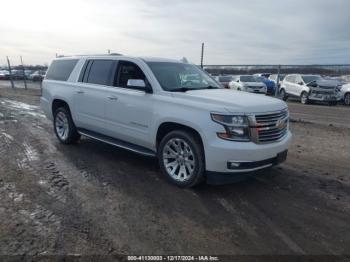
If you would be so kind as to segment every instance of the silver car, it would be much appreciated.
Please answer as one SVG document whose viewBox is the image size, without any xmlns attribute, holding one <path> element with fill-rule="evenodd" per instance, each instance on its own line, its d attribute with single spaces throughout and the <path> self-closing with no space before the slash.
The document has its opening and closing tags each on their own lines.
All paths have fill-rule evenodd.
<svg viewBox="0 0 350 262">
<path fill-rule="evenodd" d="M 238 76 L 233 76 L 232 80 L 229 84 L 230 89 L 234 89 L 234 90 L 250 92 L 250 93 L 265 94 L 267 93 L 267 88 L 265 84 L 257 80 L 255 76 L 251 75 L 242 75 Z"/>
</svg>

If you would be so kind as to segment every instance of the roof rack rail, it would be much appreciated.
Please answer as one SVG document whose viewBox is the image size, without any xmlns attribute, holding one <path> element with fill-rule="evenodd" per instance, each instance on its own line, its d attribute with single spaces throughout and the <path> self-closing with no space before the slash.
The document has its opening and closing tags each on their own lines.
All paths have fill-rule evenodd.
<svg viewBox="0 0 350 262">
<path fill-rule="evenodd" d="M 79 56 L 77 57 L 93 56 L 110 56 L 108 55 L 115 56 L 123 56 L 123 54 L 117 53 L 108 53 L 110 54 L 106 53 L 108 54 L 88 54 L 72 55 L 57 55 L 56 58 L 72 57 Z"/>
</svg>

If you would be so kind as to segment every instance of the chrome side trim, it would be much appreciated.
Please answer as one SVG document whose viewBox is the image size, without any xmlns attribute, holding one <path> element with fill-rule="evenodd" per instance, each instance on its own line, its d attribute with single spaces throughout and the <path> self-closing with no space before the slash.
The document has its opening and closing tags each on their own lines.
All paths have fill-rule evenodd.
<svg viewBox="0 0 350 262">
<path fill-rule="evenodd" d="M 262 166 L 249 169 L 238 169 L 236 170 L 232 169 L 231 171 L 231 169 L 227 172 L 232 173 L 240 173 L 251 172 L 267 168 L 273 166 L 273 164 L 271 163 L 269 164 L 267 164 Z"/>
</svg>

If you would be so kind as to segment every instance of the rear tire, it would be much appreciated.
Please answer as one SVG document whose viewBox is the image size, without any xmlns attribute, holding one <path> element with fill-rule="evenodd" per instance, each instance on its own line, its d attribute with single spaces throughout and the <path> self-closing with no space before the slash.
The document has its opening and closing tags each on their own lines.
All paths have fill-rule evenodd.
<svg viewBox="0 0 350 262">
<path fill-rule="evenodd" d="M 183 188 L 189 188 L 199 184 L 204 180 L 205 167 L 204 152 L 201 142 L 197 136 L 192 133 L 185 130 L 175 130 L 167 134 L 161 141 L 158 148 L 158 156 L 160 168 L 162 172 L 169 182 Z"/>
<path fill-rule="evenodd" d="M 280 97 L 283 101 L 287 101 L 288 97 L 284 88 L 280 89 L 279 93 Z"/>
<path fill-rule="evenodd" d="M 309 103 L 308 94 L 306 91 L 303 91 L 300 97 L 300 100 L 302 104 L 307 104 Z"/>
<path fill-rule="evenodd" d="M 55 110 L 54 115 L 54 122 L 53 120 L 55 134 L 59 141 L 64 144 L 72 144 L 77 142 L 80 138 L 80 134 L 78 133 L 71 116 L 69 109 L 66 107 L 59 107 L 59 108 Z"/>
</svg>

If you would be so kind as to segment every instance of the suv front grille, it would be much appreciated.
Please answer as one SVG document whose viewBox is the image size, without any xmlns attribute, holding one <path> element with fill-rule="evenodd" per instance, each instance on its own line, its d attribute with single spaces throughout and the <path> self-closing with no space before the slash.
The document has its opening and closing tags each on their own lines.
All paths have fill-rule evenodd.
<svg viewBox="0 0 350 262">
<path fill-rule="evenodd" d="M 284 110 L 267 114 L 255 115 L 255 121 L 254 125 L 253 130 L 255 134 L 255 143 L 269 143 L 280 140 L 286 135 L 288 131 L 289 119 L 289 113 L 287 109 Z"/>
<path fill-rule="evenodd" d="M 317 90 L 314 90 L 310 93 L 317 95 L 333 95 L 336 93 L 332 90 L 326 91 Z"/>
</svg>

